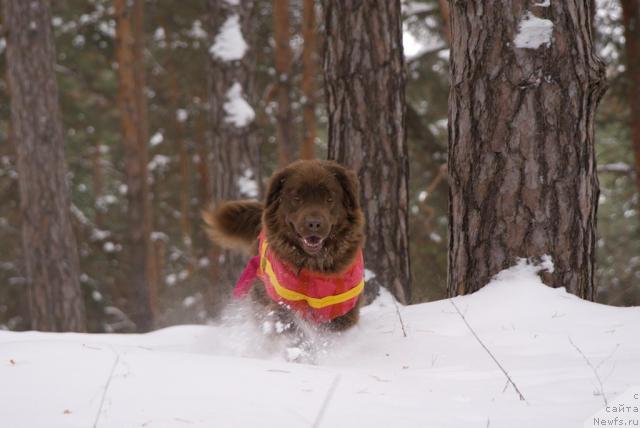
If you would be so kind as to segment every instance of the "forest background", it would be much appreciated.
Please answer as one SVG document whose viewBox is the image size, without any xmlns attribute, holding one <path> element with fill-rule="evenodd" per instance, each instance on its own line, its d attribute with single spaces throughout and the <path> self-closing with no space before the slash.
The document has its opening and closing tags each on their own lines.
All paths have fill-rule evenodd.
<svg viewBox="0 0 640 428">
<path fill-rule="evenodd" d="M 146 81 L 142 92 L 147 105 L 148 180 L 153 222 L 151 241 L 158 298 L 154 325 L 158 327 L 180 323 L 204 323 L 216 318 L 232 284 L 214 288 L 218 277 L 212 266 L 212 249 L 203 232 L 200 214 L 213 200 L 211 176 L 215 165 L 208 102 L 213 83 L 211 69 L 212 21 L 207 2 L 148 0 L 144 2 L 142 54 Z M 86 307 L 89 332 L 133 331 L 137 327 L 131 319 L 131 273 L 136 270 L 125 243 L 131 233 L 124 172 L 127 159 L 118 93 L 119 83 L 114 2 L 109 0 L 56 0 L 51 2 L 57 59 L 56 69 L 65 135 L 65 148 L 72 202 L 72 216 L 80 257 L 80 280 Z M 412 259 L 411 304 L 446 297 L 447 271 L 447 109 L 449 73 L 448 2 L 427 0 L 403 2 L 403 36 L 406 71 L 406 127 L 408 136 L 410 179 L 409 240 Z M 283 134 L 292 151 L 325 159 L 327 152 L 327 119 L 322 63 L 324 44 L 321 4 L 306 0 L 291 0 L 283 10 L 281 1 L 256 1 L 249 17 L 251 62 L 248 68 L 251 84 L 245 95 L 255 114 L 249 128 L 259 142 L 260 176 L 247 175 L 240 184 L 245 197 L 257 197 L 266 179 L 281 163 Z M 621 306 L 640 305 L 640 187 L 637 183 L 631 129 L 640 127 L 640 118 L 630 116 L 634 82 L 630 74 L 622 3 L 636 0 L 596 0 L 593 29 L 598 54 L 607 65 L 608 90 L 599 107 L 596 128 L 596 147 L 601 191 L 599 203 L 596 278 L 598 302 Z M 6 39 L 0 30 L 0 329 L 23 330 L 30 328 L 20 229 L 21 221 L 15 149 L 11 143 L 10 106 L 6 72 Z"/>
</svg>

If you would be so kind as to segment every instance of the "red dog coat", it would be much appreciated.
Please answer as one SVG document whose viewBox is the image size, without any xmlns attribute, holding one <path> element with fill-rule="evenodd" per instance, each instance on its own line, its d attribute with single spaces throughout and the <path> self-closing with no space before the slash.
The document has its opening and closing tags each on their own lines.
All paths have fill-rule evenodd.
<svg viewBox="0 0 640 428">
<path fill-rule="evenodd" d="M 303 269 L 297 275 L 294 269 L 282 261 L 269 249 L 269 245 L 262 232 L 259 237 L 259 255 L 252 258 L 244 270 L 233 292 L 234 298 L 240 298 L 246 296 L 256 278 L 260 278 L 264 285 L 268 295 L 275 301 L 285 303 L 298 313 L 304 318 L 319 323 L 325 323 L 335 318 L 346 314 L 356 306 L 358 297 L 364 290 L 364 264 L 362 250 L 359 250 L 354 261 L 343 273 L 332 275 L 323 274 Z"/>
</svg>

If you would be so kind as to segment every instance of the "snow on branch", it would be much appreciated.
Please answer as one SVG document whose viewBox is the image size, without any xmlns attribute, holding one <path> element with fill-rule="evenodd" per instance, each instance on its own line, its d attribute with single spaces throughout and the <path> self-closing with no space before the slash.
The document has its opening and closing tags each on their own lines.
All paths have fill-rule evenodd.
<svg viewBox="0 0 640 428">
<path fill-rule="evenodd" d="M 255 112 L 243 96 L 243 87 L 237 82 L 232 85 L 232 87 L 226 92 L 227 101 L 224 103 L 223 107 L 226 114 L 225 121 L 234 125 L 239 128 L 246 126 L 254 120 L 255 116 Z"/>
<path fill-rule="evenodd" d="M 209 53 L 215 58 L 225 62 L 242 59 L 249 48 L 243 36 L 241 29 L 238 15 L 235 14 L 228 17 L 222 26 L 220 31 L 216 37 L 214 43 L 209 49 Z"/>
</svg>

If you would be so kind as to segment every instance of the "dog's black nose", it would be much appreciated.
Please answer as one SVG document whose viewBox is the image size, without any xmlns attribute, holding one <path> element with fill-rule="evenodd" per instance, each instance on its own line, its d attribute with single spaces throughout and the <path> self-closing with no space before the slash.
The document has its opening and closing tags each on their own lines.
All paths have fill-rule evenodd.
<svg viewBox="0 0 640 428">
<path fill-rule="evenodd" d="M 305 219 L 305 223 L 309 231 L 313 232 L 317 232 L 321 229 L 323 224 L 322 219 L 321 217 L 317 216 L 306 216 Z"/>
</svg>

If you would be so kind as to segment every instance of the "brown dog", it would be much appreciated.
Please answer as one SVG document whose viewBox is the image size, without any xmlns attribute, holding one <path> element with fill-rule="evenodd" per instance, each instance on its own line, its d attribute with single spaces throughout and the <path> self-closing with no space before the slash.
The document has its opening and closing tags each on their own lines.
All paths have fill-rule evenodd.
<svg viewBox="0 0 640 428">
<path fill-rule="evenodd" d="M 263 231 L 271 249 L 279 259 L 298 271 L 305 269 L 323 274 L 340 274 L 352 264 L 362 248 L 364 239 L 364 218 L 360 208 L 357 179 L 355 174 L 334 162 L 313 160 L 295 162 L 275 173 L 270 180 L 264 205 L 256 201 L 235 201 L 225 202 L 212 211 L 203 215 L 210 238 L 224 248 L 244 250 L 248 254 L 257 254 L 259 234 Z M 345 330 L 358 321 L 359 304 L 352 310 L 328 322 L 328 327 L 334 330 Z M 274 305 L 262 286 L 253 286 L 254 299 L 269 306 L 269 310 L 283 310 L 281 305 Z"/>
</svg>

